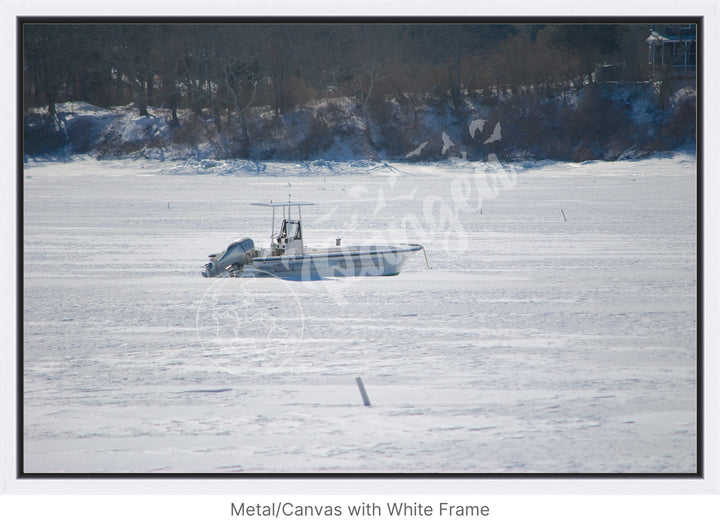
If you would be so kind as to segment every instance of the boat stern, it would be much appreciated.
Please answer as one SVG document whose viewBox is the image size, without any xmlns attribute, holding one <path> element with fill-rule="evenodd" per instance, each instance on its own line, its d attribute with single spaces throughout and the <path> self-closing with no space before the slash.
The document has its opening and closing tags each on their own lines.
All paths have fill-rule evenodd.
<svg viewBox="0 0 720 531">
<path fill-rule="evenodd" d="M 255 254 L 255 249 L 253 240 L 249 238 L 242 238 L 232 242 L 222 253 L 213 254 L 209 255 L 210 261 L 205 264 L 205 269 L 201 272 L 202 276 L 208 278 L 212 277 L 235 276 L 235 274 L 242 271 L 245 265 L 252 263 L 253 258 Z"/>
</svg>

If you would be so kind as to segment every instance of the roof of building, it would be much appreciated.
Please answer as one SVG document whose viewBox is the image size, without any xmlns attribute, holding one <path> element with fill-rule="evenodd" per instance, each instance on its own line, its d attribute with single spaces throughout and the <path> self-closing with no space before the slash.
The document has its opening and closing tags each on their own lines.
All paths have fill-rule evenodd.
<svg viewBox="0 0 720 531">
<path fill-rule="evenodd" d="M 696 40 L 696 32 L 693 27 L 692 31 L 685 29 L 681 29 L 680 33 L 674 32 L 675 33 L 667 32 L 660 32 L 656 30 L 651 30 L 650 35 L 646 40 L 649 44 L 658 43 L 669 43 L 690 42 Z"/>
</svg>

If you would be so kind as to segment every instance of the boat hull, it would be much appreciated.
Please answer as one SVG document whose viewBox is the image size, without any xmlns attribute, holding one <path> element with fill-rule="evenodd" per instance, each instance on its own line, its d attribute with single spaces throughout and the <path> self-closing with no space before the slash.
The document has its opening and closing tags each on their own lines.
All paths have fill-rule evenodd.
<svg viewBox="0 0 720 531">
<path fill-rule="evenodd" d="M 423 249 L 421 245 L 409 244 L 405 245 L 350 247 L 337 250 L 331 249 L 312 251 L 299 255 L 257 257 L 235 276 L 253 277 L 270 276 L 300 280 L 312 280 L 331 277 L 375 276 L 391 276 L 399 274 L 403 266 L 413 253 Z"/>
</svg>

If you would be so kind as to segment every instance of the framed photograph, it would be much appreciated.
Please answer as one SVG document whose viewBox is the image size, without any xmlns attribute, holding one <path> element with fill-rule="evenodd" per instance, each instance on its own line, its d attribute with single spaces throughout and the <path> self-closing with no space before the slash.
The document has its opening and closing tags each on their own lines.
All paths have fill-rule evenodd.
<svg viewBox="0 0 720 531">
<path fill-rule="evenodd" d="M 698 395 L 701 366 L 698 217 L 702 177 L 697 160 L 701 19 L 533 21 L 336 19 L 307 24 L 297 20 L 123 21 L 20 18 L 22 45 L 22 244 L 18 267 L 22 315 L 22 474 L 452 475 L 597 474 L 700 474 Z"/>
</svg>

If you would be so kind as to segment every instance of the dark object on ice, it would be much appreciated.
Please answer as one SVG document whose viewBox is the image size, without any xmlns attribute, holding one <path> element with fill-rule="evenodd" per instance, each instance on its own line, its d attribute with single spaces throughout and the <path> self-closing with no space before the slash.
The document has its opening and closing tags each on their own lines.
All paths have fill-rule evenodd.
<svg viewBox="0 0 720 531">
<path fill-rule="evenodd" d="M 364 406 L 371 406 L 371 404 L 363 383 L 360 377 L 356 377 L 356 382 L 360 391 L 363 400 Z"/>
</svg>

